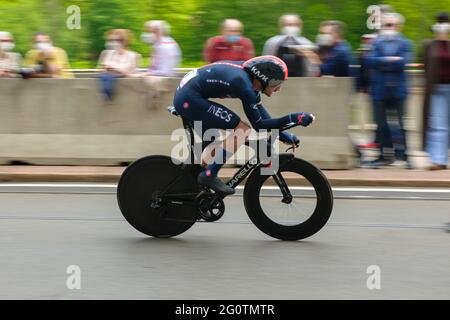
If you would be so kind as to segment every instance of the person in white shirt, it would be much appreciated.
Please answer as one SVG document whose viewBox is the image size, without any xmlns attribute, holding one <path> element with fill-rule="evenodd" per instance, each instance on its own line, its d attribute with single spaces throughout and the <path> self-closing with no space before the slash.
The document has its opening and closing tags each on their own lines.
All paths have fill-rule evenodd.
<svg viewBox="0 0 450 320">
<path fill-rule="evenodd" d="M 137 53 L 127 49 L 130 41 L 130 35 L 128 30 L 122 29 L 114 29 L 107 32 L 106 37 L 106 45 L 105 43 L 106 50 L 102 51 L 99 59 L 98 68 L 102 70 L 100 77 L 102 88 L 102 92 L 107 100 L 112 101 L 114 96 L 115 86 L 117 78 L 133 76 L 137 71 L 138 66 L 140 62 L 141 56 Z"/>
<path fill-rule="evenodd" d="M 175 68 L 178 67 L 181 62 L 182 53 L 177 43 L 170 35 L 170 27 L 167 22 L 160 20 L 153 20 L 145 22 L 144 26 L 144 32 L 141 36 L 141 41 L 153 46 L 151 64 L 148 70 L 148 74 L 154 76 L 159 76 L 172 77 L 176 76 Z"/>
<path fill-rule="evenodd" d="M 4 31 L 0 31 L 0 77 L 15 77 L 18 75 L 14 71 L 19 68 L 22 60 L 21 55 L 18 53 L 12 52 L 15 46 L 13 38 L 11 33 Z"/>
<path fill-rule="evenodd" d="M 298 49 L 315 50 L 317 45 L 301 35 L 303 23 L 300 17 L 295 14 L 285 14 L 279 18 L 279 25 L 281 34 L 272 37 L 266 41 L 263 50 L 263 55 L 272 55 L 277 56 L 283 60 L 287 64 L 289 71 L 289 77 L 312 76 L 317 71 L 316 68 L 309 63 L 308 59 L 304 58 Z"/>
</svg>

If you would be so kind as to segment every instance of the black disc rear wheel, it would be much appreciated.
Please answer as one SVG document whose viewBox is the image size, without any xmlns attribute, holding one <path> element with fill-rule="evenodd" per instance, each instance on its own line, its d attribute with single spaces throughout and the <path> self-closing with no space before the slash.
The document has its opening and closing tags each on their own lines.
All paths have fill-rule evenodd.
<svg viewBox="0 0 450 320">
<path fill-rule="evenodd" d="M 196 206 L 186 205 L 168 205 L 162 202 L 160 206 L 155 205 L 162 191 L 177 177 L 183 174 L 181 167 L 173 163 L 170 157 L 164 156 L 148 156 L 135 161 L 129 165 L 120 178 L 117 190 L 117 196 L 120 209 L 126 220 L 137 230 L 147 235 L 155 237 L 172 237 L 180 234 L 188 230 L 195 222 L 198 212 Z M 170 190 L 170 194 L 183 193 L 185 192 L 192 193 L 198 192 L 198 186 L 191 174 L 185 174 Z"/>
</svg>

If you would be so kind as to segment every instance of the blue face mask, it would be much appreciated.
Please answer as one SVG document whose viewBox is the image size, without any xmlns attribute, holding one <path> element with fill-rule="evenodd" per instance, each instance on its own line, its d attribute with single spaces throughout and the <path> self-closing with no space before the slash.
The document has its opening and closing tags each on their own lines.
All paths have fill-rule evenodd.
<svg viewBox="0 0 450 320">
<path fill-rule="evenodd" d="M 233 43 L 239 41 L 241 37 L 238 35 L 228 35 L 227 37 L 226 35 L 226 40 L 231 43 Z"/>
</svg>

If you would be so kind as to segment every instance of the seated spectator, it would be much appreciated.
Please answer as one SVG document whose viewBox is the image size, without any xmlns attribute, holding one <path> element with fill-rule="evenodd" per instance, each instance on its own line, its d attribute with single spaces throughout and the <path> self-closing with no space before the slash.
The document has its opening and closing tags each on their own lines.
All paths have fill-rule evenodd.
<svg viewBox="0 0 450 320">
<path fill-rule="evenodd" d="M 339 21 L 326 21 L 321 23 L 316 42 L 318 46 L 318 52 L 316 53 L 309 50 L 299 49 L 311 62 L 313 64 L 319 66 L 319 76 L 327 76 L 346 77 L 350 76 L 351 49 L 349 44 L 344 39 L 344 24 Z"/>
<path fill-rule="evenodd" d="M 293 48 L 303 47 L 305 49 L 315 50 L 316 46 L 311 41 L 306 38 L 301 36 L 303 23 L 299 16 L 294 14 L 287 14 L 280 17 L 279 23 L 281 34 L 272 37 L 266 41 L 263 50 L 263 55 L 272 55 L 280 57 L 287 64 L 289 71 L 289 77 L 296 77 L 307 76 L 311 73 L 309 61 L 298 51 Z"/>
<path fill-rule="evenodd" d="M 0 34 L 0 77 L 16 77 L 15 71 L 19 69 L 21 62 L 21 56 L 19 53 L 11 52 L 14 48 L 14 43 L 12 35 L 8 32 L 3 32 L 3 30 Z"/>
<path fill-rule="evenodd" d="M 254 48 L 251 40 L 242 36 L 243 26 L 239 20 L 233 19 L 226 19 L 223 23 L 221 29 L 222 35 L 210 38 L 207 41 L 203 52 L 205 61 L 210 63 L 223 60 L 240 61 L 244 61 L 254 57 Z"/>
<path fill-rule="evenodd" d="M 130 41 L 130 35 L 128 30 L 122 29 L 114 29 L 106 32 L 106 41 L 105 45 L 106 49 L 101 53 L 98 64 L 98 68 L 101 69 L 100 79 L 102 88 L 102 92 L 107 101 L 112 101 L 114 96 L 115 86 L 118 78 L 131 76 L 136 73 L 141 58 L 139 54 L 133 51 L 128 50 L 128 46 Z"/>
<path fill-rule="evenodd" d="M 70 69 L 66 52 L 64 50 L 53 45 L 50 36 L 44 33 L 36 33 L 33 38 L 33 49 L 26 53 L 24 64 L 33 70 L 31 74 L 29 74 L 30 77 L 45 78 L 72 78 L 73 76 L 71 72 L 66 69 Z"/>
<path fill-rule="evenodd" d="M 148 70 L 149 75 L 172 77 L 176 76 L 175 68 L 180 65 L 182 53 L 177 43 L 170 35 L 170 25 L 164 21 L 158 20 L 154 20 L 148 21 L 144 24 L 145 31 L 141 36 L 142 41 L 153 46 L 151 65 Z"/>
</svg>

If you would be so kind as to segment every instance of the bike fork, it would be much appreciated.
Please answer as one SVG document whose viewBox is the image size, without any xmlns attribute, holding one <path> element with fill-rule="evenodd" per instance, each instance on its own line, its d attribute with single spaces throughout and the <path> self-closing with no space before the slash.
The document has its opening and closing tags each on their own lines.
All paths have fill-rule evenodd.
<svg viewBox="0 0 450 320">
<path fill-rule="evenodd" d="M 276 173 L 273 177 L 276 183 L 279 187 L 283 195 L 283 199 L 281 201 L 284 203 L 289 204 L 291 203 L 293 198 L 291 193 L 287 185 L 285 180 L 281 174 L 280 173 Z"/>
</svg>

